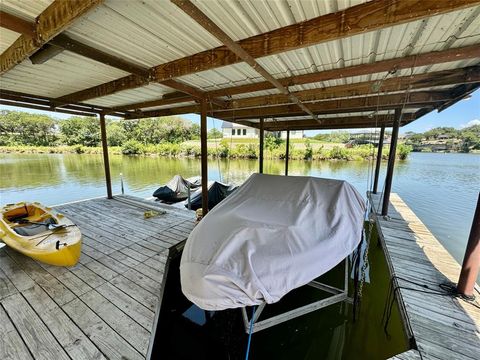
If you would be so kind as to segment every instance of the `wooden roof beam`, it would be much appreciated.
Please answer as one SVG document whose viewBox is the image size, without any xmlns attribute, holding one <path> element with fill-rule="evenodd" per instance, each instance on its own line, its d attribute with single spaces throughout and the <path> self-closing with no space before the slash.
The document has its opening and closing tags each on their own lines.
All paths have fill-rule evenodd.
<svg viewBox="0 0 480 360">
<path fill-rule="evenodd" d="M 467 84 L 461 84 L 451 91 L 451 95 L 452 99 L 448 101 L 443 104 L 438 108 L 438 112 L 441 112 L 465 98 L 480 87 L 480 81 L 479 83 Z"/>
<path fill-rule="evenodd" d="M 124 117 L 128 112 L 111 111 L 111 109 L 106 107 L 99 106 L 87 104 L 69 105 L 65 105 L 61 107 L 57 107 L 53 99 L 48 97 L 26 94 L 18 92 L 6 90 L 1 89 L 0 92 L 0 99 L 8 101 L 13 101 L 28 104 L 43 106 L 48 107 L 50 111 L 65 109 L 76 111 L 92 113 L 96 114 L 108 112 L 110 114 L 114 116 Z"/>
<path fill-rule="evenodd" d="M 316 115 L 351 112 L 366 111 L 370 111 L 399 108 L 405 105 L 405 107 L 432 107 L 450 99 L 450 93 L 445 91 L 437 92 L 426 91 L 424 92 L 413 92 L 409 94 L 397 94 L 363 97 L 347 99 L 327 100 L 309 104 L 310 108 Z M 295 106 L 296 105 L 283 105 L 253 108 L 241 110 L 227 110 L 216 107 L 213 107 L 208 111 L 209 115 L 228 121 L 264 117 L 287 116 L 301 116 L 305 114 Z M 198 113 L 201 108 L 197 105 L 140 112 L 131 115 L 137 118 L 178 115 L 192 113 Z M 409 96 L 406 101 L 405 96 Z"/>
<path fill-rule="evenodd" d="M 480 65 L 467 68 L 441 71 L 419 75 L 390 78 L 380 81 L 371 81 L 307 90 L 293 93 L 302 101 L 310 102 L 335 98 L 355 96 L 373 96 L 377 94 L 384 95 L 385 93 L 434 87 L 440 86 L 480 82 Z M 231 108 L 239 109 L 252 107 L 269 106 L 289 103 L 288 97 L 281 95 L 270 95 L 268 96 L 259 96 L 239 99 L 231 101 Z"/>
<path fill-rule="evenodd" d="M 329 114 L 359 111 L 371 111 L 398 108 L 404 105 L 407 107 L 420 107 L 434 105 L 451 99 L 450 93 L 446 91 L 434 92 L 428 90 L 423 92 L 417 92 L 383 95 L 373 95 L 365 97 L 361 97 L 333 100 L 326 100 L 308 104 L 310 108 L 315 114 Z M 272 106 L 235 110 L 214 109 L 214 113 L 224 118 L 248 119 L 254 117 L 263 117 L 276 116 L 280 114 L 287 114 L 291 113 L 300 114 L 294 105 L 277 105 Z"/>
<path fill-rule="evenodd" d="M 285 86 L 291 86 L 351 77 L 374 74 L 374 73 L 389 72 L 394 73 L 399 70 L 448 62 L 476 58 L 480 58 L 480 45 L 477 44 L 469 46 L 441 51 L 437 51 L 400 58 L 379 61 L 369 64 L 363 64 L 357 65 L 301 75 L 284 78 L 278 80 Z M 274 87 L 267 81 L 221 89 L 207 92 L 208 95 L 213 97 L 222 96 L 228 96 L 271 89 Z"/>
<path fill-rule="evenodd" d="M 129 62 L 104 52 L 95 48 L 91 47 L 71 38 L 64 34 L 59 34 L 48 42 L 48 43 L 80 55 L 115 68 L 120 69 L 132 74 L 147 78 L 149 77 L 149 69 Z"/>
<path fill-rule="evenodd" d="M 411 0 L 407 1 L 395 0 L 373 0 L 338 12 L 324 15 L 299 23 L 294 24 L 238 41 L 238 45 L 254 58 L 258 58 L 306 47 L 355 35 L 421 19 L 477 5 L 480 0 L 454 0 L 446 1 L 424 0 Z M 227 46 L 221 46 L 214 49 L 209 50 L 166 63 L 155 67 L 156 78 L 160 80 L 178 77 L 237 63 L 242 62 L 242 58 Z M 179 0 L 175 3 L 183 3 Z"/>
<path fill-rule="evenodd" d="M 317 123 L 311 119 L 299 120 L 275 121 L 264 121 L 264 129 L 269 131 L 292 130 L 306 130 L 311 129 L 332 128 L 332 126 L 338 126 L 343 128 L 356 127 L 378 127 L 385 124 L 392 124 L 394 119 L 394 114 L 389 115 L 379 115 L 377 119 L 366 116 L 354 116 L 338 118 L 322 118 L 322 124 Z M 415 117 L 415 113 L 408 113 L 403 115 L 404 117 L 404 121 L 409 121 Z"/>
<path fill-rule="evenodd" d="M 413 90 L 416 89 L 465 83 L 480 82 L 480 66 L 472 66 L 472 67 L 434 72 L 409 76 L 388 78 L 383 81 L 371 81 L 335 86 L 325 88 L 302 91 L 293 93 L 302 101 L 312 101 L 351 96 L 372 95 L 379 91 L 375 88 L 380 84 L 380 92 L 403 91 L 409 89 Z M 194 101 L 194 98 L 185 95 L 181 93 L 173 93 L 168 96 L 164 96 L 160 99 L 130 104 L 112 108 L 119 111 L 138 110 L 144 108 L 168 105 L 183 102 Z M 273 105 L 288 103 L 289 101 L 288 96 L 281 95 L 259 96 L 239 99 L 230 101 L 230 107 L 238 109 L 250 107 Z M 211 94 L 210 91 L 205 94 Z"/>
<path fill-rule="evenodd" d="M 25 103 L 21 102 L 2 99 L 0 97 L 0 104 L 5 105 L 39 110 L 56 112 L 79 116 L 95 116 L 98 114 L 91 112 L 77 111 L 68 109 L 58 108 L 59 109 L 46 106 L 37 105 L 30 103 Z"/>
<path fill-rule="evenodd" d="M 0 27 L 8 29 L 17 33 L 19 33 L 29 37 L 33 38 L 35 34 L 35 28 L 34 23 L 28 21 L 11 14 L 7 13 L 3 11 L 0 11 Z"/>
<path fill-rule="evenodd" d="M 103 2 L 103 0 L 73 0 L 67 1 L 59 0 L 55 0 L 36 18 L 34 32 L 33 36 L 23 34 L 7 49 L 0 55 L 0 75 L 8 71 L 31 55 L 45 44 L 51 39 L 65 29 L 76 19 Z"/>
<path fill-rule="evenodd" d="M 63 49 L 130 73 L 134 75 L 115 81 L 116 86 L 115 89 L 125 90 L 137 87 L 138 84 L 148 84 L 151 78 L 149 69 L 132 63 L 77 41 L 64 34 L 59 34 L 48 41 L 44 46 L 51 46 L 51 50 Z M 19 31 L 25 29 L 32 29 L 31 34 L 34 34 L 35 24 L 21 19 L 1 11 L 1 21 L 2 27 L 13 28 Z M 166 80 L 159 83 L 197 99 L 205 97 L 203 92 L 191 86 L 172 80 Z M 90 94 L 101 94 L 104 92 L 100 91 L 82 91 L 62 97 L 57 100 L 59 104 L 73 103 L 89 99 Z M 212 99 L 211 101 L 220 106 L 226 106 L 225 102 L 219 99 Z M 102 90 L 112 89 L 112 87 L 103 87 Z"/>
<path fill-rule="evenodd" d="M 316 115 L 292 93 L 276 79 L 265 69 L 246 51 L 218 26 L 199 9 L 194 4 L 188 0 L 171 0 L 171 2 L 175 4 L 220 41 L 235 54 L 249 65 L 283 94 L 286 96 L 301 109 L 318 121 L 319 121 Z"/>
<path fill-rule="evenodd" d="M 370 64 L 365 64 L 296 76 L 289 77 L 277 80 L 285 87 L 290 86 L 343 78 L 364 75 L 389 71 L 394 72 L 398 70 L 419 66 L 423 66 L 459 60 L 475 58 L 480 58 L 480 45 L 473 45 L 460 48 L 456 48 L 443 51 L 438 51 L 411 56 L 380 61 Z M 97 97 L 110 95 L 117 92 L 146 85 L 146 83 L 130 75 L 128 76 L 62 97 L 65 99 L 69 98 L 73 102 L 83 101 Z M 267 81 L 222 89 L 206 92 L 204 94 L 207 98 L 214 99 L 218 97 L 227 96 L 276 88 L 273 84 Z M 162 77 L 158 77 L 155 68 L 149 69 L 153 74 L 153 80 L 161 82 Z M 211 59 L 203 58 L 202 63 L 209 64 Z M 160 103 L 156 106 L 162 105 L 161 100 L 165 98 L 159 99 Z M 185 98 L 178 102 L 188 101 Z M 196 100 L 192 95 L 191 101 Z M 132 104 L 132 109 L 137 108 Z M 180 95 L 175 93 L 176 96 Z"/>
</svg>

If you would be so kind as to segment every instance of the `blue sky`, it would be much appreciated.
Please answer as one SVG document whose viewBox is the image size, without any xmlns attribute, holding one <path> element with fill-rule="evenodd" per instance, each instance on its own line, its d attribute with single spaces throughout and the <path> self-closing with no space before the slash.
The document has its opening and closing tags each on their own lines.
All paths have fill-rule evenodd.
<svg viewBox="0 0 480 360">
<path fill-rule="evenodd" d="M 435 111 L 428 114 L 408 125 L 401 128 L 400 132 L 404 133 L 408 131 L 419 132 L 424 132 L 435 127 L 444 126 L 449 127 L 453 127 L 458 129 L 469 125 L 480 124 L 480 90 L 476 90 L 469 99 L 462 100 L 440 113 Z M 16 110 L 49 115 L 57 118 L 64 119 L 69 118 L 71 115 L 48 112 L 37 110 L 0 105 L 0 110 Z M 208 118 L 208 128 L 211 129 L 213 127 L 220 128 L 223 121 L 216 119 Z M 181 116 L 191 121 L 199 124 L 199 115 L 193 114 L 189 114 Z M 312 136 L 320 131 L 306 131 L 306 135 Z"/>
</svg>

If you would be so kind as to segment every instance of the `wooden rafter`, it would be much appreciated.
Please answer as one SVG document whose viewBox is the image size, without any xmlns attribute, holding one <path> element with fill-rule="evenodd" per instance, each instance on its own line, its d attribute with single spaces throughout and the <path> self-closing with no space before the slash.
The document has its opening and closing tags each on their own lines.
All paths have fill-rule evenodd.
<svg viewBox="0 0 480 360">
<path fill-rule="evenodd" d="M 208 17 L 189 0 L 172 0 L 170 1 L 180 8 L 205 29 L 214 36 L 241 59 L 244 61 L 282 93 L 282 94 L 286 96 L 301 109 L 308 114 L 312 116 L 315 120 L 319 121 L 315 114 L 293 94 L 275 78 L 264 68 L 246 51 Z"/>
<path fill-rule="evenodd" d="M 422 54 L 401 58 L 379 61 L 372 64 L 365 64 L 281 79 L 279 80 L 282 85 L 288 86 L 373 73 L 398 70 L 417 66 L 421 66 L 464 59 L 480 57 L 480 45 L 474 45 L 466 47 Z M 160 82 L 164 80 L 229 64 L 223 63 L 215 65 L 219 57 L 223 58 L 221 48 L 230 53 L 232 52 L 224 46 L 215 49 L 151 68 L 152 80 Z M 83 101 L 99 96 L 104 96 L 143 85 L 132 83 L 132 77 L 128 76 L 89 89 L 81 92 L 70 94 L 71 101 Z M 277 36 L 275 42 L 271 41 L 272 32 L 263 34 L 242 40 L 238 43 L 250 52 L 252 45 L 260 48 L 279 47 L 270 44 L 287 44 L 288 36 L 284 39 L 283 35 L 291 33 L 292 27 L 284 27 L 274 31 Z M 451 1 L 415 0 L 415 5 L 419 5 L 423 12 L 423 17 L 439 12 L 450 11 L 468 6 L 472 6 L 480 1 Z M 218 97 L 275 88 L 269 81 L 207 92 L 206 96 L 213 99 Z M 353 7 L 359 9 L 363 6 L 375 4 L 385 6 L 390 5 L 394 8 L 411 2 L 391 1 L 381 1 L 377 0 Z M 316 32 L 320 32 L 323 15 L 311 20 Z M 390 17 L 383 26 L 393 26 L 395 24 Z M 298 26 L 297 30 L 305 28 L 305 23 L 291 25 Z M 184 64 L 188 71 L 180 70 L 180 63 Z M 307 46 L 307 43 L 297 43 L 298 47 Z M 119 84 L 130 84 L 130 86 L 117 86 Z M 241 59 L 236 59 L 234 63 L 241 61 Z M 417 19 L 412 16 L 411 21 Z M 282 47 L 281 51 L 287 51 Z"/>
<path fill-rule="evenodd" d="M 310 108 L 315 114 L 323 114 L 342 113 L 356 111 L 373 111 L 377 109 L 389 109 L 401 107 L 403 104 L 407 107 L 415 107 L 432 106 L 450 100 L 450 93 L 446 91 L 438 92 L 424 91 L 426 92 L 413 92 L 409 94 L 408 99 L 405 100 L 405 94 L 398 94 L 361 97 L 347 99 L 327 100 L 308 104 Z M 244 119 L 274 116 L 301 116 L 305 114 L 294 105 L 283 105 L 259 107 L 240 110 L 232 109 L 224 109 L 216 107 L 212 107 L 209 111 L 210 115 L 224 119 Z M 193 105 L 160 110 L 146 111 L 134 115 L 140 117 L 150 117 L 176 115 L 199 112 L 199 105 Z"/>
<path fill-rule="evenodd" d="M 34 37 L 35 31 L 34 24 L 28 21 L 0 10 L 0 27 L 5 28 L 10 30 L 24 35 L 30 37 Z"/>
<path fill-rule="evenodd" d="M 59 49 L 66 50 L 116 68 L 133 74 L 135 76 L 128 76 L 112 82 L 113 86 L 93 87 L 94 91 L 88 89 L 56 99 L 58 104 L 62 104 L 73 103 L 88 100 L 90 95 L 107 94 L 114 89 L 119 91 L 137 87 L 139 84 L 146 85 L 150 82 L 151 78 L 149 69 L 132 63 L 77 41 L 64 34 L 59 34 L 48 41 L 44 46 L 50 46 L 54 49 Z M 2 12 L 2 26 L 6 27 L 19 32 L 23 31 L 27 32 L 28 28 L 32 29 L 31 34 L 34 34 L 35 24 L 18 18 L 12 15 Z M 203 92 L 193 87 L 174 80 L 166 80 L 159 83 L 188 95 L 195 99 L 200 99 L 206 96 Z M 225 102 L 219 99 L 211 98 L 211 101 L 218 106 L 225 106 Z"/>
<path fill-rule="evenodd" d="M 7 49 L 0 55 L 0 74 L 3 74 L 15 66 L 23 61 L 51 39 L 70 25 L 74 20 L 100 4 L 103 0 L 56 0 L 49 6 L 36 18 L 33 36 L 23 34 Z"/>
<path fill-rule="evenodd" d="M 364 64 L 312 73 L 279 79 L 282 84 L 286 86 L 291 86 L 338 79 L 384 72 L 390 72 L 394 73 L 399 70 L 422 66 L 432 65 L 460 60 L 476 58 L 480 58 L 480 44 L 459 48 L 455 48 L 443 51 L 438 51 L 426 53 L 400 58 L 379 61 L 369 64 Z M 267 81 L 261 82 L 211 91 L 206 93 L 211 97 L 226 96 L 265 90 L 271 89 L 274 87 Z"/>
<path fill-rule="evenodd" d="M 389 92 L 393 92 L 429 88 L 439 86 L 473 83 L 480 82 L 480 65 L 467 68 L 441 71 L 411 76 L 389 78 L 382 81 L 370 81 L 329 87 L 323 88 L 300 91 L 294 93 L 300 100 L 308 102 L 337 98 L 355 96 L 366 96 L 375 95 L 378 91 L 381 95 Z M 239 99 L 231 101 L 231 108 L 239 109 L 253 107 L 269 106 L 289 103 L 288 97 L 281 95 L 270 95 L 268 96 L 259 96 Z"/>
<path fill-rule="evenodd" d="M 451 100 L 446 102 L 439 107 L 438 110 L 440 112 L 446 109 L 465 98 L 480 87 L 480 81 L 479 83 L 461 84 L 451 91 Z"/>
<path fill-rule="evenodd" d="M 132 63 L 84 44 L 71 38 L 64 34 L 59 34 L 49 41 L 49 44 L 54 45 L 88 58 L 125 71 L 145 78 L 149 78 L 149 69 Z"/>
<path fill-rule="evenodd" d="M 394 72 L 401 69 L 410 68 L 415 65 L 422 66 L 473 58 L 480 58 L 480 44 L 466 47 L 443 51 L 426 53 L 408 57 L 380 61 L 370 64 L 357 65 L 345 68 L 324 71 L 279 79 L 284 86 L 292 86 L 356 76 L 389 71 Z M 408 77 L 413 88 L 448 85 L 466 82 L 476 82 L 480 76 L 478 66 L 462 69 L 448 70 L 444 72 L 429 73 Z M 267 81 L 206 92 L 205 95 L 212 98 L 235 95 L 252 92 L 271 89 L 275 87 L 270 83 Z M 121 111 L 128 110 L 135 110 L 143 108 L 173 104 L 183 102 L 194 101 L 195 98 L 179 94 L 172 93 L 170 97 L 165 96 L 160 99 L 144 102 L 130 104 L 116 108 Z M 372 86 L 375 82 L 365 82 L 332 88 L 325 88 L 325 99 L 330 89 L 334 92 L 345 92 L 345 96 L 354 96 L 372 93 Z M 389 91 L 390 87 L 396 87 L 395 78 L 390 77 L 383 82 L 382 90 Z M 398 85 L 397 91 L 406 90 L 402 86 Z M 250 100 L 245 98 L 243 103 L 247 104 Z M 333 92 L 332 97 L 338 97 Z"/>
<path fill-rule="evenodd" d="M 59 107 L 55 104 L 54 99 L 49 97 L 26 94 L 18 92 L 5 90 L 0 90 L 0 99 L 11 103 L 8 105 L 13 105 L 14 101 L 16 103 L 25 105 L 30 104 L 40 107 L 45 110 L 50 111 L 58 111 L 60 112 L 64 110 L 75 111 L 94 114 L 104 113 L 108 113 L 114 116 L 124 117 L 128 112 L 113 111 L 109 108 L 95 105 L 86 104 L 64 105 Z"/>
<path fill-rule="evenodd" d="M 378 118 L 366 116 L 349 116 L 337 118 L 322 118 L 322 124 L 319 124 L 315 121 L 311 119 L 286 121 L 265 121 L 264 126 L 265 130 L 274 131 L 287 130 L 310 130 L 326 128 L 330 129 L 333 128 L 344 128 L 367 127 L 379 127 L 383 125 L 390 126 L 393 122 L 395 115 L 392 114 L 388 115 L 380 115 Z M 406 122 L 410 121 L 415 118 L 415 113 L 405 113 L 403 121 Z M 252 123 L 253 127 L 258 127 L 258 123 Z"/>
<path fill-rule="evenodd" d="M 448 1 L 426 0 L 373 0 L 338 12 L 325 15 L 245 39 L 238 42 L 241 47 L 254 58 L 258 58 L 334 40 L 417 20 L 479 4 L 480 0 L 452 0 Z M 183 76 L 241 62 L 241 58 L 225 45 L 155 67 L 156 79 L 161 80 Z"/>
</svg>

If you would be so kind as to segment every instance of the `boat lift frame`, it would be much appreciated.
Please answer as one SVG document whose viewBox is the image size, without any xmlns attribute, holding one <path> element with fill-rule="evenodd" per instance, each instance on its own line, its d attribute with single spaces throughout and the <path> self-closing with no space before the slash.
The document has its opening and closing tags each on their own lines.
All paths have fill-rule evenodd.
<svg viewBox="0 0 480 360">
<path fill-rule="evenodd" d="M 314 280 L 307 284 L 307 285 L 332 294 L 328 297 L 323 299 L 294 309 L 268 318 L 260 321 L 257 321 L 267 304 L 264 302 L 258 306 L 253 315 L 253 320 L 252 333 L 260 331 L 306 314 L 340 302 L 346 301 L 352 303 L 353 299 L 348 296 L 348 282 L 349 278 L 348 265 L 348 257 L 344 259 L 345 264 L 344 285 L 343 289 L 338 288 L 330 285 L 324 284 Z M 251 317 L 249 320 L 245 306 L 241 310 L 246 333 L 250 335 L 250 327 Z"/>
</svg>

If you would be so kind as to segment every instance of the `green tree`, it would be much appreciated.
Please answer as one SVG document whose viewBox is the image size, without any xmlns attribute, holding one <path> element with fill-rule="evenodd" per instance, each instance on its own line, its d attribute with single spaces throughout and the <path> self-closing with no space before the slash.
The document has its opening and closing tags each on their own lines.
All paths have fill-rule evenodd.
<svg viewBox="0 0 480 360">
<path fill-rule="evenodd" d="M 134 129 L 133 134 L 136 140 L 144 144 L 156 144 L 164 142 L 179 143 L 191 139 L 192 124 L 180 117 L 170 116 L 172 117 L 167 117 L 144 119 L 139 121 Z"/>
<path fill-rule="evenodd" d="M 15 111 L 0 111 L 0 145 L 12 145 L 19 144 L 23 145 L 44 146 L 53 145 L 57 138 L 56 133 L 56 121 L 52 118 L 48 116 Z"/>
<path fill-rule="evenodd" d="M 109 121 L 106 127 L 107 137 L 108 144 L 111 146 L 122 146 L 122 145 L 127 139 L 127 134 L 125 128 L 121 122 L 119 121 Z"/>
<path fill-rule="evenodd" d="M 93 117 L 73 117 L 60 121 L 60 127 L 62 142 L 68 145 L 80 145 L 92 147 L 98 145 L 100 141 L 100 128 L 98 119 Z"/>
<path fill-rule="evenodd" d="M 223 133 L 217 129 L 216 128 L 212 128 L 208 133 L 208 136 L 206 136 L 210 139 L 214 139 L 223 138 Z"/>
</svg>

